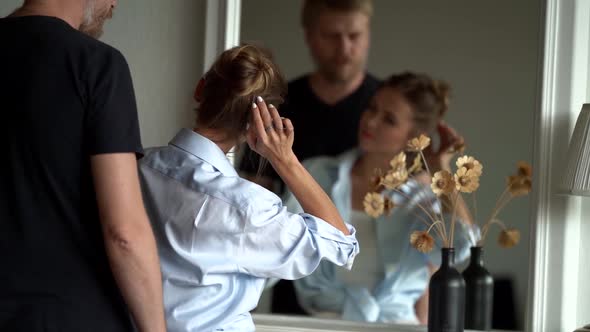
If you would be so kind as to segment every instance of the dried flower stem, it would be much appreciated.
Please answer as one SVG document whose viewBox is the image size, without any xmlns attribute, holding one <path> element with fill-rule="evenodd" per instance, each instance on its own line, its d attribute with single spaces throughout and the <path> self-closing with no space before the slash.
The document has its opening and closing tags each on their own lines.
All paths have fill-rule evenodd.
<svg viewBox="0 0 590 332">
<path fill-rule="evenodd" d="M 483 227 L 481 239 L 478 241 L 477 245 L 479 246 L 483 246 L 491 224 L 495 224 L 499 225 L 504 231 L 507 228 L 504 223 L 497 219 L 490 219 Z"/>
<path fill-rule="evenodd" d="M 502 193 L 498 199 L 495 206 L 486 222 L 483 225 L 482 230 L 483 228 L 481 239 L 478 243 L 484 244 L 485 240 L 490 223 L 496 223 L 500 225 L 505 229 L 506 228 L 504 224 L 498 222 L 495 218 L 499 213 L 513 197 L 509 191 L 510 185 L 508 185 Z"/>
<path fill-rule="evenodd" d="M 425 212 L 431 220 L 433 222 L 437 221 L 436 220 L 436 219 L 428 210 L 424 208 L 421 204 L 417 203 L 416 206 L 417 206 Z M 406 198 L 410 201 L 413 199 L 402 191 L 398 189 L 391 189 L 396 192 L 397 192 Z"/>
<path fill-rule="evenodd" d="M 429 232 L 433 225 L 437 223 L 437 221 L 433 222 L 430 222 L 428 221 L 422 216 L 416 212 L 412 212 L 414 216 L 415 216 L 421 220 L 425 225 L 425 226 L 429 227 L 428 233 Z M 435 230 L 436 234 L 442 239 L 444 238 L 441 227 L 436 227 Z"/>
<path fill-rule="evenodd" d="M 442 207 L 448 210 L 452 210 L 452 205 L 448 202 L 444 200 L 441 200 Z"/>
<path fill-rule="evenodd" d="M 445 232 L 445 235 L 444 242 L 448 242 L 447 234 L 446 231 L 446 227 L 444 223 L 444 219 L 442 213 L 442 208 L 444 204 L 445 203 L 441 203 L 441 199 L 437 196 L 436 198 L 441 207 L 441 212 L 438 214 L 439 220 L 443 221 L 443 226 L 445 229 L 444 234 Z M 428 174 L 431 180 L 433 176 L 428 165 L 428 163 L 424 155 L 422 150 L 418 151 L 422 159 L 424 165 Z"/>
<path fill-rule="evenodd" d="M 429 233 L 434 226 L 438 224 L 442 224 L 443 223 L 439 220 L 436 221 L 430 225 L 430 226 L 426 232 L 427 233 Z"/>
<path fill-rule="evenodd" d="M 478 214 L 477 209 L 476 193 L 475 190 L 472 194 L 473 206 L 473 210 L 474 212 L 472 216 L 472 221 L 474 222 L 479 219 L 477 219 Z"/>
<path fill-rule="evenodd" d="M 420 204 L 418 203 L 415 205 L 418 206 L 430 219 L 432 224 L 436 224 L 437 223 L 437 219 L 425 208 Z M 444 222 L 441 222 L 442 227 L 441 233 L 445 235 L 441 238 L 445 246 L 448 246 L 448 240 L 446 234 L 446 228 Z M 399 193 L 410 201 L 413 199 L 399 189 L 391 189 L 394 191 Z M 441 218 L 439 221 L 443 220 L 441 214 Z"/>
<path fill-rule="evenodd" d="M 502 203 L 505 198 L 507 194 L 510 194 L 509 190 L 510 188 L 510 183 L 504 190 L 496 202 L 495 206 L 489 219 L 489 220 L 493 218 L 501 208 L 499 207 L 504 205 L 506 205 Z"/>
<path fill-rule="evenodd" d="M 442 227 L 437 227 L 436 229 L 437 231 L 437 235 L 442 239 L 440 240 L 447 238 L 446 233 L 446 229 L 440 228 Z M 430 226 L 433 222 L 433 219 L 431 215 L 428 217 L 432 220 L 430 222 L 426 221 L 421 215 L 416 212 L 412 213 L 419 218 L 425 223 L 426 223 L 426 226 Z M 417 194 L 417 198 L 419 198 L 425 194 L 422 190 Z M 421 204 L 417 203 L 415 204 L 419 205 Z"/>
<path fill-rule="evenodd" d="M 455 221 L 456 214 L 456 210 L 457 202 L 460 194 L 461 193 L 457 191 L 455 196 L 453 204 L 452 203 L 453 209 L 451 219 L 451 231 L 450 242 L 451 246 L 453 245 L 454 241 Z"/>
<path fill-rule="evenodd" d="M 490 218 L 495 218 L 496 215 L 511 201 L 514 196 L 510 193 L 509 193 L 507 197 L 504 198 L 504 199 L 498 207 L 494 215 Z"/>
<path fill-rule="evenodd" d="M 437 235 L 440 236 L 442 242 L 443 241 L 444 242 L 448 238 L 447 231 L 443 223 L 443 227 L 437 227 L 436 229 L 438 230 Z M 419 197 L 421 197 L 419 196 L 425 193 L 423 192 L 418 192 L 420 193 L 416 196 Z M 431 222 L 436 220 L 433 219 L 432 215 L 430 215 Z M 443 201 L 442 201 L 443 204 L 447 202 Z M 448 202 L 446 205 L 447 206 L 449 206 Z M 416 204 L 420 205 L 419 203 Z M 429 198 L 428 195 L 427 198 Z"/>
<path fill-rule="evenodd" d="M 419 153 L 423 161 L 428 174 L 429 174 L 429 177 L 432 178 L 432 174 L 430 170 L 427 161 L 426 163 L 426 159 L 421 149 L 419 152 Z"/>
</svg>

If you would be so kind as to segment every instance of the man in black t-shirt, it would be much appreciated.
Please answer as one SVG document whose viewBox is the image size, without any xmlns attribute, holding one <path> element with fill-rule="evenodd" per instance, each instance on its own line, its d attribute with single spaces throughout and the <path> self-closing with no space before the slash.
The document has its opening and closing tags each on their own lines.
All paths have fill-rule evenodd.
<svg viewBox="0 0 590 332">
<path fill-rule="evenodd" d="M 370 20 L 372 13 L 372 0 L 344 0 L 340 1 L 322 0 L 306 0 L 303 7 L 302 20 L 306 41 L 317 69 L 313 72 L 300 77 L 288 83 L 288 94 L 284 103 L 280 108 L 281 115 L 292 120 L 295 130 L 294 151 L 299 160 L 322 155 L 334 156 L 356 146 L 360 116 L 379 85 L 379 81 L 365 71 L 369 47 L 370 31 Z M 282 183 L 271 167 L 265 168 L 262 178 L 254 179 L 258 171 L 259 160 L 258 155 L 246 148 L 238 168 L 243 175 L 278 193 L 282 192 Z"/>
<path fill-rule="evenodd" d="M 295 131 L 293 150 L 300 161 L 320 155 L 335 156 L 356 146 L 360 116 L 365 109 L 380 83 L 376 78 L 366 72 L 366 63 L 369 49 L 370 29 L 370 20 L 373 8 L 371 0 L 306 0 L 303 7 L 302 20 L 306 41 L 316 66 L 316 71 L 289 82 L 286 102 L 280 108 L 280 114 L 292 121 Z M 271 167 L 265 169 L 262 177 L 257 178 L 259 157 L 247 149 L 240 163 L 239 168 L 243 175 L 278 193 L 282 192 L 282 183 Z M 276 313 L 305 314 L 296 302 L 296 298 L 291 281 L 281 280 L 273 287 L 272 311 Z"/>
<path fill-rule="evenodd" d="M 10 16 L 0 19 L 0 107 L 1 119 L 0 142 L 4 143 L 0 166 L 0 260 L 2 264 L 0 275 L 0 331 L 133 331 L 133 324 L 142 331 L 165 331 L 160 272 L 154 238 L 143 206 L 137 173 L 136 155 L 142 154 L 135 99 L 129 69 L 124 57 L 115 49 L 92 38 L 100 35 L 104 21 L 111 16 L 116 0 L 75 1 L 71 0 L 29 0 Z"/>
</svg>

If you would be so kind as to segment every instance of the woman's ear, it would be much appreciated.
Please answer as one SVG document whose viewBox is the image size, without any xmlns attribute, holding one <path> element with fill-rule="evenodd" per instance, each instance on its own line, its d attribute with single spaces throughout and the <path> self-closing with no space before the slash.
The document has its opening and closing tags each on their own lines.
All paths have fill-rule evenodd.
<svg viewBox="0 0 590 332">
<path fill-rule="evenodd" d="M 205 83 L 205 82 L 204 78 L 201 78 L 198 83 L 194 93 L 194 98 L 199 104 L 202 100 L 202 95 Z"/>
</svg>

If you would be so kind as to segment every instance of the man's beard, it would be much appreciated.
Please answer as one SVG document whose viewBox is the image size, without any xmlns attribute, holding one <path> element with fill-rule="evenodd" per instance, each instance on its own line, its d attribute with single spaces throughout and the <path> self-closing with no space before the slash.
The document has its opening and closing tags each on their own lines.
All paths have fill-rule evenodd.
<svg viewBox="0 0 590 332">
<path fill-rule="evenodd" d="M 103 33 L 103 27 L 106 20 L 111 18 L 113 14 L 113 8 L 109 6 L 97 10 L 95 0 L 88 0 L 86 6 L 84 15 L 84 19 L 79 28 L 80 31 L 94 38 L 98 39 Z"/>
<path fill-rule="evenodd" d="M 335 84 L 345 84 L 356 78 L 359 73 L 364 71 L 364 63 L 359 62 L 349 63 L 346 69 L 336 67 L 331 65 L 323 66 L 320 70 L 321 75 L 328 81 Z"/>
</svg>

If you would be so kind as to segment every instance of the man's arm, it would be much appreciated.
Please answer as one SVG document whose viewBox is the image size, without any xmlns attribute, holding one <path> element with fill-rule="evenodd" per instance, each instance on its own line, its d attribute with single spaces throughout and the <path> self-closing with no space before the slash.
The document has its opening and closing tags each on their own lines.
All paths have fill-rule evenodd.
<svg viewBox="0 0 590 332">
<path fill-rule="evenodd" d="M 128 306 L 137 326 L 140 331 L 165 331 L 166 327 L 164 318 L 161 276 L 157 251 L 154 236 L 143 204 L 137 171 L 137 165 L 135 153 L 116 153 L 114 154 L 101 154 L 92 156 L 91 163 L 99 212 L 107 254 L 114 277 Z"/>
</svg>

